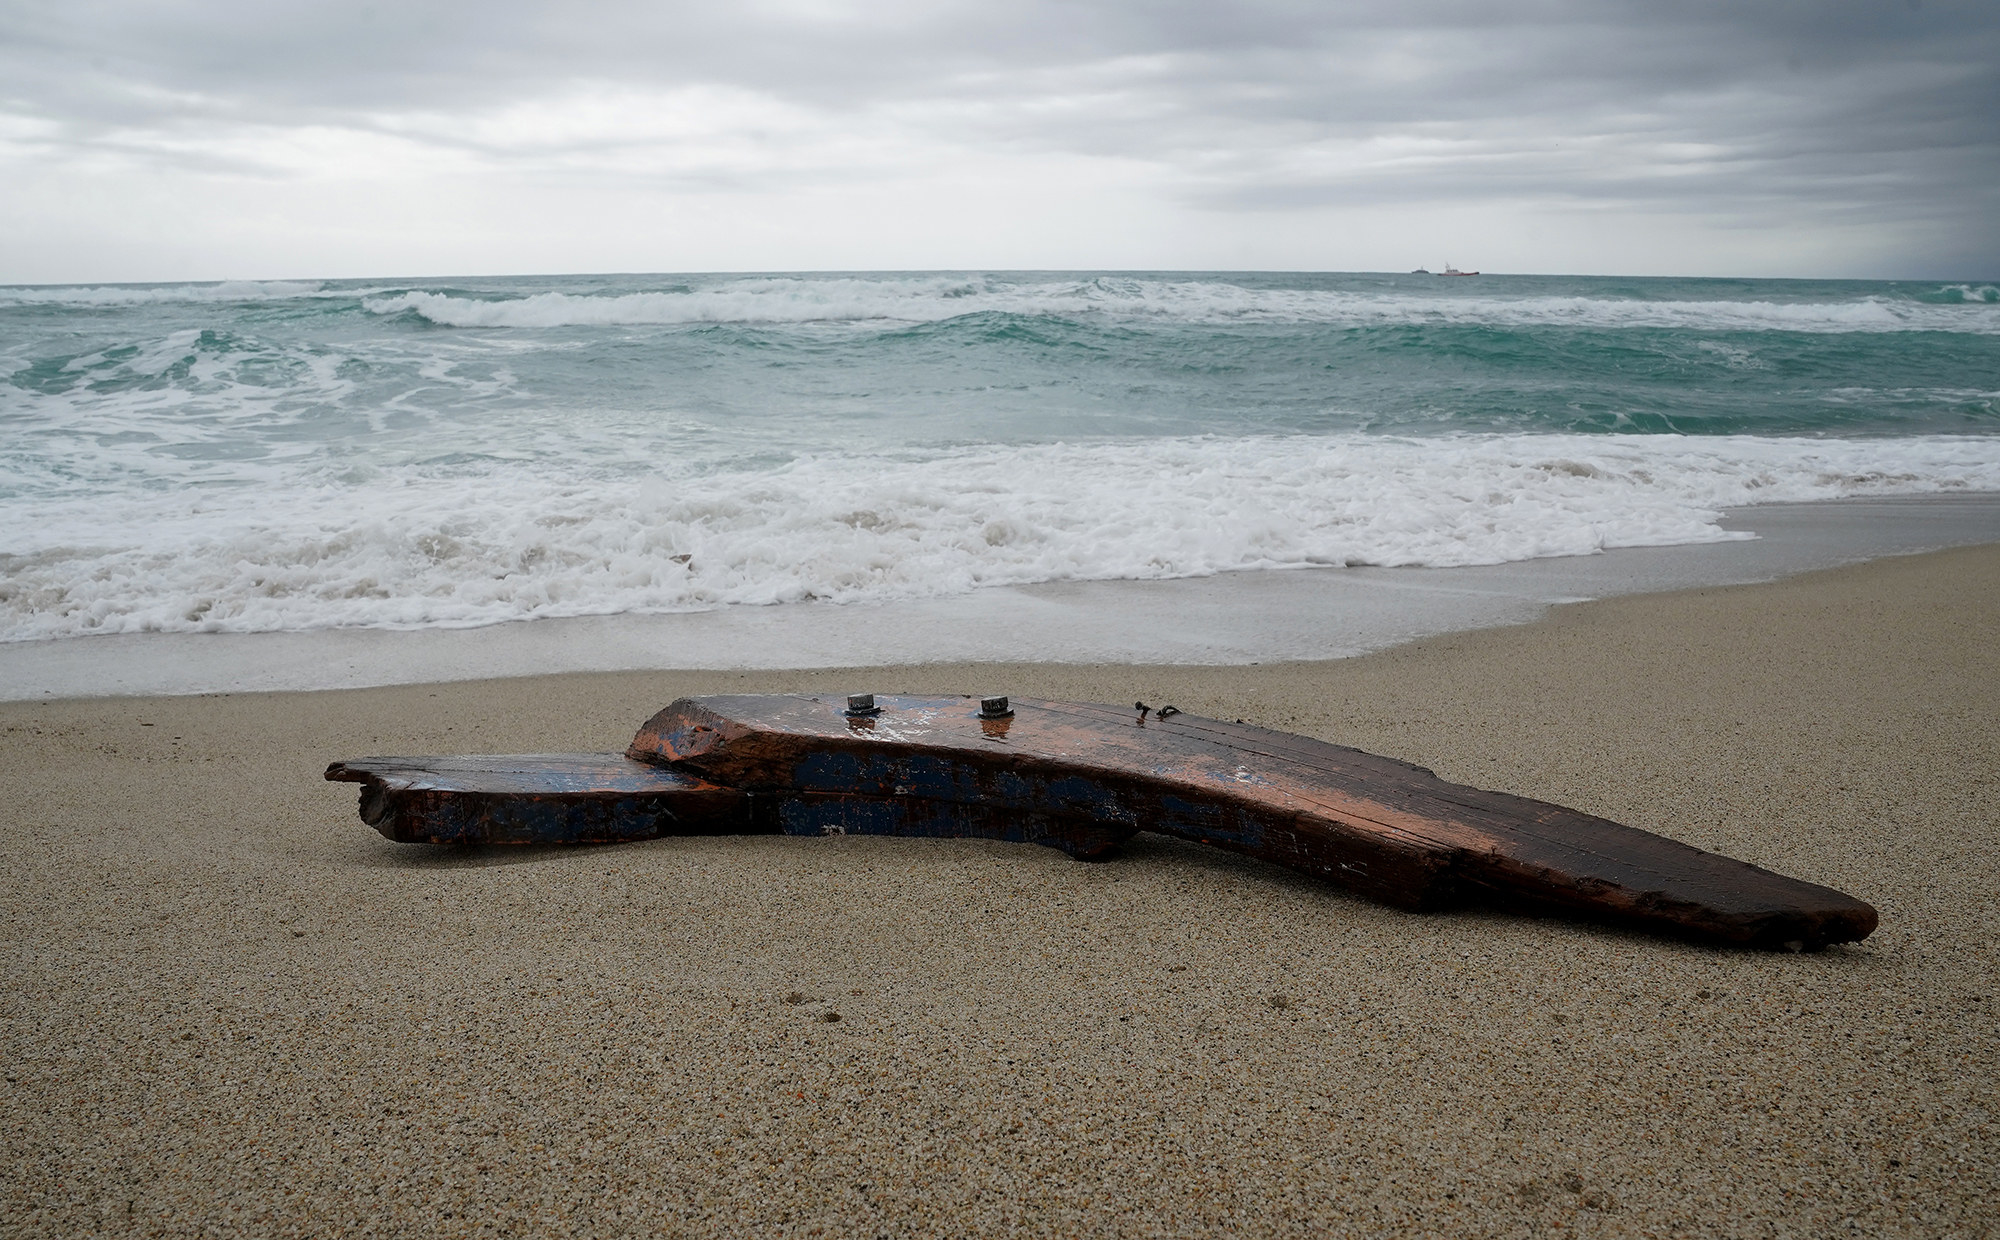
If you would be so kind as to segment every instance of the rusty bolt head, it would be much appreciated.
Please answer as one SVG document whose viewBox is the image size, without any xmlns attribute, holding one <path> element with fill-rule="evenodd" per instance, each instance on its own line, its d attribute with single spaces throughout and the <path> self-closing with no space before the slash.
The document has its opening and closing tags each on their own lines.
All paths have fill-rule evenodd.
<svg viewBox="0 0 2000 1240">
<path fill-rule="evenodd" d="M 979 716 L 984 719 L 994 719 L 1008 717 L 1013 714 L 1007 696 L 982 697 Z"/>
<path fill-rule="evenodd" d="M 873 693 L 864 693 L 848 695 L 846 714 L 852 716 L 867 716 L 879 714 L 882 709 L 876 704 Z"/>
</svg>

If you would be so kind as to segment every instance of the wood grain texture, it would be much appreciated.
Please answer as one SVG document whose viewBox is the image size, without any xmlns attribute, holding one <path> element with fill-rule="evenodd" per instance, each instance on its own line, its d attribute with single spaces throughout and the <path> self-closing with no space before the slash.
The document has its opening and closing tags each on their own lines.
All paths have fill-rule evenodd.
<svg viewBox="0 0 2000 1240">
<path fill-rule="evenodd" d="M 1850 896 L 1559 805 L 1448 783 L 1423 768 L 1300 736 L 1177 713 L 1168 719 L 1116 707 L 1016 699 L 1011 719 L 982 719 L 977 698 L 879 697 L 880 714 L 852 718 L 836 697 L 758 695 L 681 699 L 643 726 L 627 754 L 751 792 L 839 793 L 984 806 L 989 812 L 1087 820 L 1122 830 L 1157 830 L 1263 858 L 1409 910 L 1441 909 L 1487 893 L 1709 941 L 1764 947 L 1813 947 L 1865 937 L 1877 922 L 1874 908 Z"/>
</svg>

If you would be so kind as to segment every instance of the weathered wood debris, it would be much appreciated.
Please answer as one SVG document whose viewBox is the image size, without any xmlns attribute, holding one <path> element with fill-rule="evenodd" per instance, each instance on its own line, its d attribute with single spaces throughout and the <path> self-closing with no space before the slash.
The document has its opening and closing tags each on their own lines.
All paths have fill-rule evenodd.
<svg viewBox="0 0 2000 1240">
<path fill-rule="evenodd" d="M 743 814 L 745 795 L 673 768 L 638 762 L 621 755 L 560 753 L 434 757 L 374 757 L 330 764 L 325 779 L 363 784 L 359 807 L 361 819 L 395 842 L 447 844 L 518 843 L 574 844 L 624 842 L 675 834 L 733 834 Z"/>
<path fill-rule="evenodd" d="M 680 699 L 645 723 L 625 754 L 364 759 L 332 765 L 326 778 L 363 782 L 361 816 L 391 839 L 413 842 L 611 842 L 685 833 L 873 834 L 972 837 L 1042 843 L 1087 860 L 1107 857 L 1138 830 L 1158 831 L 1261 858 L 1401 908 L 1422 912 L 1493 900 L 1614 921 L 1705 941 L 1769 948 L 1812 948 L 1866 937 L 1878 922 L 1874 908 L 1850 896 L 1572 809 L 1446 782 L 1424 768 L 1301 736 L 1175 711 L 1002 698 L 746 695 Z"/>
</svg>

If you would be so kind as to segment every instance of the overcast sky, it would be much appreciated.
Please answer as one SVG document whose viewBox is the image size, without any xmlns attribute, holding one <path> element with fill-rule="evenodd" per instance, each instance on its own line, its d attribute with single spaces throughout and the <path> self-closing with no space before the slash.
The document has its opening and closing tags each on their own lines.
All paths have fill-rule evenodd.
<svg viewBox="0 0 2000 1240">
<path fill-rule="evenodd" d="M 617 0 L 339 3 L 274 0 L 0 0 L 0 280 L 24 282 L 609 271 L 967 268 L 1242 268 L 1400 270 L 1422 265 L 1542 272 L 1989 277 L 2000 275 L 2000 4 L 1993 0 L 1604 0 L 1302 0 L 1296 3 L 1063 2 L 887 3 Z"/>
</svg>

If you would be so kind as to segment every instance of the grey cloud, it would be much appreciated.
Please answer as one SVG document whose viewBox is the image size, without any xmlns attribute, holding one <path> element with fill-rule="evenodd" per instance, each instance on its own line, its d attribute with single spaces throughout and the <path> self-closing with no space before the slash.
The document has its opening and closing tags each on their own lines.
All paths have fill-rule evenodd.
<svg viewBox="0 0 2000 1240">
<path fill-rule="evenodd" d="M 1187 198 L 1221 209 L 1283 210 L 1334 202 L 1511 195 L 1731 212 L 1855 212 L 1933 221 L 1943 244 L 1978 262 L 2000 259 L 2000 241 L 1972 236 L 2000 202 L 2000 12 L 1987 0 L 1838 0 L 1763 4 L 1438 0 L 1364 4 L 1032 3 L 882 4 L 412 3 L 349 6 L 240 0 L 146 4 L 88 0 L 56 6 L 15 2 L 0 11 L 0 108 L 56 125 L 55 151 L 105 141 L 143 145 L 146 132 L 217 120 L 369 127 L 398 112 L 453 114 L 556 95 L 582 84 L 742 86 L 835 117 L 888 110 L 955 142 L 1147 159 L 1169 171 Z M 1451 141 L 1457 157 L 1369 170 L 1300 168 L 1302 151 L 1418 134 Z"/>
<path fill-rule="evenodd" d="M 1453 112 L 1500 98 L 1558 96 L 1569 87 L 1706 89 L 1756 73 L 1818 72 L 1900 56 L 1919 63 L 1976 63 L 1996 46 L 1990 9 L 1966 4 L 1915 9 L 1887 0 L 1808 5 L 1488 4 L 1459 3 L 1246 5 L 1129 3 L 919 4 L 854 6 L 843 19 L 773 6 L 668 5 L 591 0 L 566 5 L 462 3 L 340 5 L 222 0 L 148 4 L 87 0 L 56 6 L 15 2 L 0 9 L 10 82 L 34 82 L 34 93 L 81 108 L 98 96 L 123 115 L 119 84 L 135 84 L 258 108 L 448 107 L 491 102 L 582 78 L 646 82 L 723 81 L 831 105 L 926 93 L 969 74 L 1001 86 L 1013 74 L 1082 70 L 1119 57 L 1180 56 L 1196 78 L 1277 69 L 1266 104 L 1311 114 L 1327 82 L 1292 77 L 1402 48 L 1419 61 L 1422 77 L 1378 103 L 1405 119 Z"/>
</svg>

